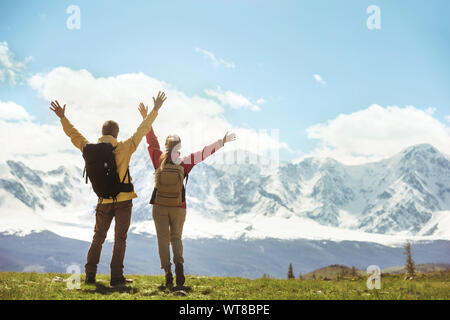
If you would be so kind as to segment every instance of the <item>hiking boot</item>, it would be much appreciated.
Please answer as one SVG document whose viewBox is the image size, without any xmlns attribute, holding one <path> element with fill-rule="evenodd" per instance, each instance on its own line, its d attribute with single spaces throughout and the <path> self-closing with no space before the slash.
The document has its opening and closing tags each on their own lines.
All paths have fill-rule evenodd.
<svg viewBox="0 0 450 320">
<path fill-rule="evenodd" d="M 110 286 L 114 287 L 115 286 L 125 286 L 125 285 L 133 282 L 134 281 L 130 279 L 126 279 L 126 278 L 122 276 L 122 277 L 111 278 L 110 282 Z"/>
<path fill-rule="evenodd" d="M 174 288 L 173 287 L 173 277 L 172 272 L 166 272 L 165 277 L 165 286 L 170 289 Z"/>
<path fill-rule="evenodd" d="M 185 284 L 184 268 L 182 263 L 179 263 L 175 265 L 176 281 L 176 283 L 177 287 L 181 287 Z"/>
<path fill-rule="evenodd" d="M 85 284 L 95 284 L 96 282 L 96 273 L 87 273 L 86 276 L 85 280 Z"/>
</svg>

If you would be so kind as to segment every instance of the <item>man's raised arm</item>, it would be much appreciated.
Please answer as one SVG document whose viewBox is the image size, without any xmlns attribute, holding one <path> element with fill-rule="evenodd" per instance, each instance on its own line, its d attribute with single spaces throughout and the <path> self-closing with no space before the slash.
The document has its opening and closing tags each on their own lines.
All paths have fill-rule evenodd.
<svg viewBox="0 0 450 320">
<path fill-rule="evenodd" d="M 144 106 L 141 102 L 138 109 L 140 113 L 143 118 L 143 120 L 134 134 L 128 139 L 123 143 L 129 147 L 131 152 L 134 152 L 137 148 L 143 137 L 149 132 L 152 125 L 158 114 L 158 112 L 165 100 L 167 99 L 164 92 L 159 92 L 156 100 L 153 96 L 154 106 L 152 111 L 147 116 L 148 110 L 148 106 Z"/>
<path fill-rule="evenodd" d="M 56 100 L 51 102 L 51 107 L 50 108 L 60 119 L 63 129 L 66 134 L 71 140 L 74 146 L 78 148 L 82 152 L 84 147 L 88 142 L 88 141 L 71 123 L 65 116 L 65 112 L 66 104 L 62 107 L 60 106 L 58 101 Z"/>
</svg>

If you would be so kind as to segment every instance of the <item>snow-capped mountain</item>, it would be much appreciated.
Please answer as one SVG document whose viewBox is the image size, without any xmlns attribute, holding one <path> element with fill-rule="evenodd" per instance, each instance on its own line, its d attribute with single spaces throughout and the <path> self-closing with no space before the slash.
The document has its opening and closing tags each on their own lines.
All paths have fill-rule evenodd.
<svg viewBox="0 0 450 320">
<path fill-rule="evenodd" d="M 188 215 L 184 234 L 188 237 L 206 237 L 219 236 L 233 238 L 242 236 L 258 238 L 332 238 L 331 233 L 339 240 L 380 239 L 387 235 L 406 237 L 416 236 L 433 239 L 450 239 L 450 160 L 431 145 L 424 144 L 407 148 L 391 158 L 378 162 L 355 166 L 344 165 L 332 159 L 307 158 L 295 163 L 283 163 L 275 170 L 268 170 L 257 164 L 212 164 L 214 156 L 195 167 L 190 175 L 187 187 Z M 93 224 L 93 208 L 96 203 L 96 198 L 82 178 L 82 160 L 80 155 L 80 167 L 63 166 L 47 172 L 32 169 L 32 165 L 13 160 L 0 164 L 0 231 L 52 230 L 56 232 L 63 227 L 75 230 L 80 225 L 91 237 Z M 149 200 L 153 186 L 154 170 L 145 148 L 141 148 L 132 159 L 130 169 L 139 198 L 134 201 L 133 216 L 133 228 L 135 232 L 154 233 Z"/>
<path fill-rule="evenodd" d="M 46 172 L 31 169 L 23 163 L 19 161 L 8 160 L 5 164 L 0 165 L 1 178 L 0 179 L 0 187 L 3 192 L 8 192 L 16 200 L 20 201 L 24 206 L 33 210 L 33 211 L 44 210 L 49 207 L 59 206 L 66 207 L 71 201 L 73 196 L 82 191 L 82 179 L 78 171 L 73 168 L 60 167 L 54 170 Z M 2 195 L 2 204 L 4 204 L 6 196 Z"/>
</svg>

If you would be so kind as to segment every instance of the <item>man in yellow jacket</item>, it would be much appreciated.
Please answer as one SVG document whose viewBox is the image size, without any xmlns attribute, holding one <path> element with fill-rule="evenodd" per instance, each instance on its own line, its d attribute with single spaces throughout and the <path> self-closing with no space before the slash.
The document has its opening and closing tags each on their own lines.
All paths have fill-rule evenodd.
<svg viewBox="0 0 450 320">
<path fill-rule="evenodd" d="M 123 263 L 126 246 L 126 240 L 131 218 L 132 206 L 132 199 L 137 197 L 135 191 L 129 192 L 120 192 L 116 197 L 115 201 L 112 199 L 104 199 L 96 206 L 96 222 L 93 239 L 87 257 L 87 262 L 85 266 L 87 284 L 94 284 L 102 247 L 113 218 L 115 218 L 115 236 L 113 254 L 111 262 L 111 280 L 110 284 L 113 286 L 126 284 L 127 280 L 123 275 Z M 139 126 L 134 134 L 128 139 L 124 141 L 117 141 L 117 137 L 119 132 L 119 127 L 117 123 L 111 120 L 105 122 L 102 128 L 102 136 L 98 139 L 98 143 L 103 142 L 109 143 L 115 148 L 114 153 L 118 174 L 121 181 L 124 178 L 128 168 L 131 156 L 136 150 L 143 137 L 149 132 L 152 125 L 157 116 L 158 112 L 166 98 L 164 93 L 159 92 L 157 98 L 153 98 L 154 104 L 153 110 L 147 116 L 148 108 L 141 103 L 139 107 L 140 113 L 147 115 Z M 83 151 L 84 146 L 89 142 L 70 122 L 65 116 L 65 104 L 62 108 L 57 101 L 51 101 L 51 110 L 59 117 L 64 131 L 70 138 L 75 147 Z M 129 178 L 131 183 L 131 175 Z"/>
</svg>

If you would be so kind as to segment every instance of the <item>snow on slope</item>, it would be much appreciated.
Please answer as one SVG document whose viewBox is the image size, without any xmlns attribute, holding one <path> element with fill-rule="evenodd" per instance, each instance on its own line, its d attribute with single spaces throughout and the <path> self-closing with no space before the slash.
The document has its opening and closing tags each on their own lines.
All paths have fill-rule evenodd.
<svg viewBox="0 0 450 320">
<path fill-rule="evenodd" d="M 212 164 L 213 157 L 203 163 L 196 166 L 190 175 L 187 191 L 188 207 L 184 236 L 192 238 L 213 237 L 236 238 L 257 238 L 355 240 L 371 241 L 387 244 L 398 243 L 405 239 L 450 239 L 450 160 L 430 145 L 418 145 L 404 150 L 390 159 L 358 166 L 346 166 L 332 159 L 320 159 L 308 158 L 296 163 L 281 164 L 275 171 L 269 171 L 260 166 L 252 164 Z M 24 164 L 14 160 L 0 165 L 0 231 L 28 233 L 32 230 L 50 230 L 62 236 L 86 240 L 91 239 L 95 218 L 92 212 L 97 201 L 89 185 L 85 185 L 81 173 L 83 162 L 80 155 L 78 162 L 80 166 L 66 165 L 50 171 L 31 170 L 32 163 Z M 154 171 L 145 148 L 142 144 L 130 163 L 130 169 L 139 198 L 134 200 L 132 232 L 155 234 L 149 199 L 153 187 Z"/>
<path fill-rule="evenodd" d="M 93 214 L 96 198 L 91 192 L 90 188 L 85 186 L 81 174 L 81 169 L 76 167 L 60 167 L 46 172 L 31 169 L 22 162 L 10 160 L 0 166 L 0 231 L 8 233 L 28 234 L 33 231 L 51 230 L 60 235 L 68 234 L 74 238 L 92 238 L 93 221 L 95 218 Z"/>
</svg>

